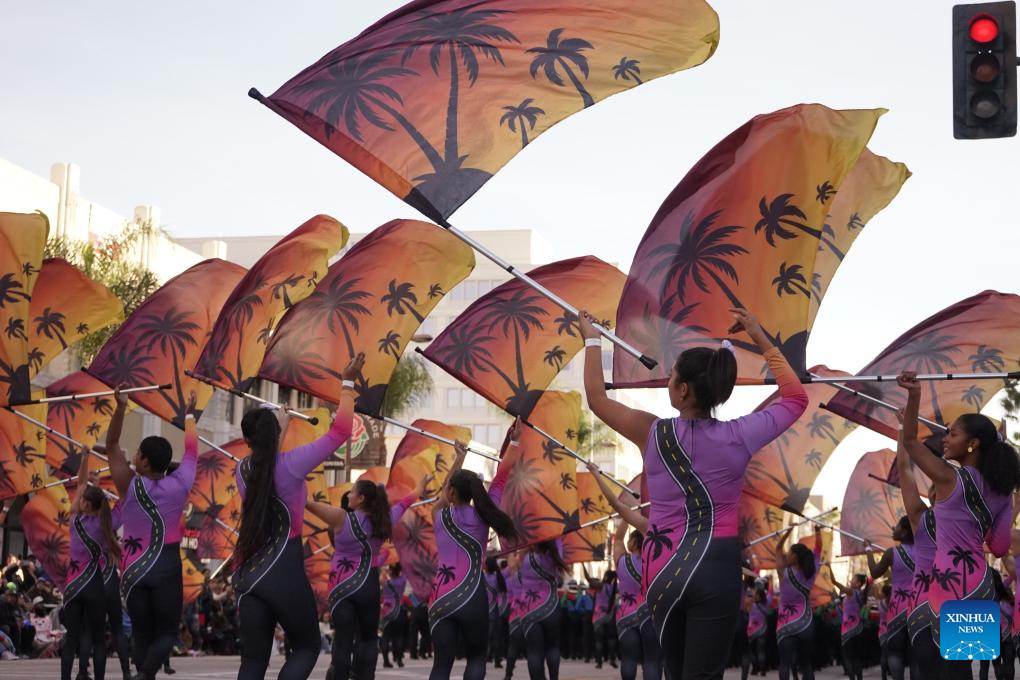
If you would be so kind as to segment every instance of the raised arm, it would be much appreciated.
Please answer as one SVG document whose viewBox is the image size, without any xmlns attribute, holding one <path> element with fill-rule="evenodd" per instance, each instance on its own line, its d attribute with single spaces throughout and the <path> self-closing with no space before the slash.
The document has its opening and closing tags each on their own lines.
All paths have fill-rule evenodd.
<svg viewBox="0 0 1020 680">
<path fill-rule="evenodd" d="M 77 485 L 75 495 L 71 505 L 71 510 L 72 514 L 81 512 L 81 503 L 86 488 L 89 482 L 89 449 L 85 448 L 82 452 L 80 465 L 77 478 Z"/>
<path fill-rule="evenodd" d="M 641 514 L 640 510 L 632 509 L 639 504 L 629 493 L 624 492 L 625 497 L 632 499 L 633 506 L 629 506 L 626 502 L 622 502 L 609 488 L 602 476 L 597 465 L 592 462 L 587 462 L 587 468 L 592 474 L 607 501 L 623 520 L 644 534 L 648 528 L 648 519 Z"/>
<path fill-rule="evenodd" d="M 904 371 L 898 378 L 897 383 L 907 391 L 907 402 L 904 410 L 901 431 L 901 440 L 911 460 L 933 481 L 938 498 L 948 498 L 955 488 L 957 473 L 954 467 L 930 451 L 918 438 L 918 422 L 921 393 L 921 387 L 914 372 Z"/>
<path fill-rule="evenodd" d="M 178 468 L 172 473 L 175 479 L 179 479 L 189 489 L 193 484 L 196 476 L 198 452 L 198 438 L 195 411 L 197 403 L 197 394 L 193 389 L 190 393 L 184 423 L 184 454 Z"/>
<path fill-rule="evenodd" d="M 453 475 L 462 468 L 467 454 L 467 446 L 464 442 L 456 441 L 454 445 L 455 451 L 455 457 L 439 494 L 438 499 L 433 506 L 433 514 L 443 509 L 449 505 L 448 496 L 448 490 L 450 485 L 450 481 Z"/>
<path fill-rule="evenodd" d="M 520 418 L 516 418 L 509 429 L 507 445 L 499 462 L 496 473 L 488 489 L 489 497 L 495 505 L 499 506 L 510 472 L 518 463 L 522 453 L 519 442 L 523 429 L 523 425 Z"/>
<path fill-rule="evenodd" d="M 891 568 L 893 560 L 893 548 L 888 548 L 884 551 L 881 559 L 876 562 L 872 547 L 872 543 L 869 539 L 866 553 L 870 574 L 873 579 L 877 579 L 886 573 Z"/>
<path fill-rule="evenodd" d="M 657 418 L 654 414 L 629 407 L 608 397 L 605 386 L 602 364 L 600 334 L 594 327 L 595 319 L 585 311 L 581 311 L 579 321 L 581 335 L 585 340 L 584 357 L 584 384 L 587 401 L 592 412 L 612 429 L 636 445 L 641 451 L 645 448 L 650 430 Z"/>
<path fill-rule="evenodd" d="M 119 385 L 115 390 L 114 395 L 116 403 L 116 407 L 107 432 L 106 449 L 111 476 L 121 498 L 125 498 L 130 484 L 134 474 L 120 445 L 120 441 L 128 400 L 120 391 L 125 385 Z"/>
<path fill-rule="evenodd" d="M 775 549 L 775 566 L 780 583 L 785 578 L 785 570 L 784 566 L 786 559 L 785 544 L 792 534 L 792 527 L 788 527 L 780 536 Z"/>
<path fill-rule="evenodd" d="M 761 327 L 756 317 L 745 309 L 730 309 L 735 321 L 729 332 L 745 331 L 757 345 L 776 381 L 780 396 L 765 408 L 738 419 L 743 440 L 749 452 L 753 454 L 780 435 L 800 418 L 808 407 L 808 397 L 799 377 L 784 356 Z"/>
<path fill-rule="evenodd" d="M 331 529 L 336 530 L 342 527 L 347 517 L 347 512 L 342 508 L 333 506 L 329 504 L 311 500 L 307 500 L 305 506 L 311 513 L 326 523 Z"/>
<path fill-rule="evenodd" d="M 294 479 L 303 479 L 333 454 L 350 437 L 353 427 L 354 401 L 356 395 L 353 382 L 360 374 L 365 362 L 365 353 L 358 353 L 342 371 L 342 388 L 340 400 L 330 429 L 326 434 L 312 442 L 280 454 L 282 465 Z"/>
<path fill-rule="evenodd" d="M 901 430 L 896 453 L 896 461 L 902 498 L 907 515 L 911 524 L 912 530 L 915 534 L 919 531 L 922 515 L 927 508 L 918 491 L 916 480 L 907 450 L 903 443 L 903 434 Z"/>
<path fill-rule="evenodd" d="M 614 557 L 618 560 L 627 553 L 626 546 L 626 536 L 629 524 L 621 518 L 617 520 L 612 544 Z"/>
<path fill-rule="evenodd" d="M 840 594 L 847 595 L 851 593 L 851 589 L 837 581 L 831 568 L 831 565 L 828 565 L 827 568 L 829 572 L 830 576 L 830 581 L 834 587 L 838 590 Z"/>
</svg>

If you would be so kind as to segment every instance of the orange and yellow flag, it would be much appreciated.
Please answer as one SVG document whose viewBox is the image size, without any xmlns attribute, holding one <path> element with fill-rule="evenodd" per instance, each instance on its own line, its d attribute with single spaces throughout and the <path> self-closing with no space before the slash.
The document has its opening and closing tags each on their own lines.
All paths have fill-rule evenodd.
<svg viewBox="0 0 1020 680">
<path fill-rule="evenodd" d="M 753 118 L 718 144 L 694 166 L 663 203 L 639 244 L 620 303 L 616 322 L 623 338 L 660 362 L 651 373 L 628 353 L 615 352 L 613 383 L 622 387 L 664 387 L 677 356 L 687 347 L 717 344 L 729 336 L 733 320 L 729 308 L 744 307 L 757 315 L 765 331 L 799 373 L 806 369 L 806 349 L 820 289 L 832 276 L 860 229 L 847 227 L 855 210 L 859 221 L 891 200 L 908 174 L 903 166 L 864 152 L 882 110 L 833 110 L 821 105 L 800 105 Z M 734 339 L 741 383 L 759 383 L 768 378 L 767 365 L 755 346 L 742 334 Z M 848 220 L 838 231 L 829 219 Z M 855 167 L 863 162 L 859 178 L 854 176 Z M 844 207 L 843 188 L 849 189 Z"/>
<path fill-rule="evenodd" d="M 530 427 L 524 427 L 519 440 L 519 458 L 510 470 L 500 506 L 514 521 L 520 534 L 522 543 L 529 543 L 558 537 L 567 531 L 577 529 L 580 524 L 580 512 L 576 479 L 576 461 L 554 443 Z M 581 423 L 581 395 L 576 392 L 547 391 L 540 397 L 528 420 L 553 437 L 569 446 L 575 439 Z"/>
<path fill-rule="evenodd" d="M 30 312 L 32 294 L 42 266 L 44 249 L 49 227 L 48 219 L 43 213 L 25 214 L 0 212 L 0 332 L 0 405 L 23 402 L 30 399 L 30 382 L 28 334 L 31 321 Z"/>
<path fill-rule="evenodd" d="M 469 274 L 474 266 L 473 252 L 465 244 L 445 230 L 420 221 L 394 220 L 376 229 L 352 247 L 345 256 L 333 264 L 308 298 L 294 306 L 282 319 L 271 340 L 259 376 L 337 404 L 341 390 L 341 370 L 358 351 L 366 353 L 366 362 L 357 385 L 356 408 L 362 413 L 379 416 L 388 384 L 404 349 L 424 319 L 447 292 Z"/>
<path fill-rule="evenodd" d="M 319 215 L 307 221 L 274 245 L 250 268 L 224 303 L 206 346 L 196 364 L 196 374 L 228 389 L 247 391 L 255 377 L 262 362 L 276 323 L 281 315 L 310 294 L 327 269 L 329 259 L 343 248 L 349 236 L 348 228 L 329 216 Z"/>
<path fill-rule="evenodd" d="M 753 570 L 775 569 L 775 555 L 778 538 L 774 533 L 784 527 L 784 511 L 746 492 L 741 495 L 738 507 L 738 530 L 740 539 L 746 545 L 745 554 L 751 561 Z M 753 545 L 749 545 L 767 535 L 771 535 L 769 539 L 761 540 Z"/>
<path fill-rule="evenodd" d="M 0 410 L 0 501 L 33 491 L 42 487 L 48 476 L 46 469 L 46 448 L 45 431 L 6 410 Z M 18 409 L 42 422 L 46 421 L 46 405 L 41 405 L 19 406 Z"/>
<path fill-rule="evenodd" d="M 590 562 L 606 560 L 606 544 L 608 539 L 609 525 L 608 520 L 570 533 L 564 537 L 564 558 L 567 563 Z M 581 524 L 606 517 L 613 511 L 592 474 L 588 472 L 576 472 L 576 479 L 580 513 L 579 518 Z"/>
<path fill-rule="evenodd" d="M 85 399 L 63 400 L 50 403 L 46 420 L 49 427 L 90 448 L 94 446 L 107 429 L 115 409 L 115 402 L 112 395 Z M 46 389 L 46 397 L 52 397 L 101 392 L 110 390 L 104 383 L 82 371 L 70 374 L 50 384 Z M 76 475 L 80 464 L 80 452 L 60 438 L 50 436 L 46 448 L 46 461 L 57 474 Z M 90 468 L 95 469 L 106 466 L 100 459 L 93 457 L 90 461 Z"/>
<path fill-rule="evenodd" d="M 34 377 L 42 368 L 70 346 L 91 334 L 123 318 L 123 306 L 116 294 L 104 286 L 92 280 L 76 267 L 58 257 L 44 260 L 32 294 L 27 332 L 29 352 L 28 359 L 30 376 Z"/>
<path fill-rule="evenodd" d="M 42 490 L 31 497 L 21 511 L 21 523 L 32 554 L 38 557 L 45 571 L 60 587 L 64 583 L 69 565 L 71 504 L 67 489 L 61 485 Z"/>
<path fill-rule="evenodd" d="M 513 415 L 528 418 L 537 401 L 559 372 L 583 346 L 577 317 L 518 279 L 511 279 L 474 302 L 436 337 L 424 352 L 426 357 L 491 402 Z M 615 317 L 625 277 L 618 269 L 591 255 L 541 266 L 529 272 L 530 277 L 565 300 L 585 309 L 609 327 Z"/>
<path fill-rule="evenodd" d="M 414 456 L 432 446 L 438 447 L 438 455 L 442 458 L 436 462 L 436 472 L 443 473 L 456 456 L 452 445 L 442 443 L 409 430 L 402 438 L 393 455 L 390 469 L 394 471 L 398 463 L 406 457 Z M 438 421 L 426 419 L 416 419 L 411 425 L 422 430 L 456 441 L 470 442 L 473 433 L 470 428 L 459 426 L 452 426 Z"/>
<path fill-rule="evenodd" d="M 184 370 L 194 366 L 216 321 L 225 300 L 246 272 L 243 267 L 218 259 L 209 259 L 195 265 L 164 284 L 133 312 L 106 343 L 86 371 L 112 388 L 122 383 L 132 386 L 170 384 L 173 389 L 131 394 L 131 399 L 139 406 L 182 429 L 190 391 L 196 391 L 198 398 L 197 409 L 200 413 L 212 396 L 213 388 L 184 374 Z"/>
<path fill-rule="evenodd" d="M 906 513 L 900 489 L 884 480 L 891 466 L 895 464 L 895 452 L 887 449 L 866 453 L 860 458 L 851 475 L 846 487 L 841 508 L 839 526 L 843 530 L 886 546 L 893 546 L 892 534 L 893 528 Z M 843 534 L 841 538 L 841 555 L 858 555 L 866 552 L 866 544 Z"/>
<path fill-rule="evenodd" d="M 719 38 L 718 16 L 704 0 L 677 0 L 672 2 L 599 0 L 571 3 L 560 0 L 505 0 L 481 3 L 467 0 L 415 0 L 392 13 L 297 74 L 268 98 L 252 90 L 251 95 L 406 202 L 439 222 L 450 215 L 508 161 L 550 126 L 609 96 L 661 76 L 701 64 L 713 54 Z"/>
</svg>

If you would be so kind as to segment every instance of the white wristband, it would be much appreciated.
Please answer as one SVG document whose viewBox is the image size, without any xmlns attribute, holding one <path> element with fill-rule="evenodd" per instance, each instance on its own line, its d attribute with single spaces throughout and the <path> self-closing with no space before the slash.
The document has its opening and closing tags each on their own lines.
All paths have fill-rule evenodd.
<svg viewBox="0 0 1020 680">
<path fill-rule="evenodd" d="M 585 347 L 597 347 L 601 349 L 602 342 L 601 338 L 587 338 L 584 343 Z"/>
<path fill-rule="evenodd" d="M 515 440 L 511 440 L 509 443 L 509 446 L 515 447 L 519 447 L 519 441 Z"/>
<path fill-rule="evenodd" d="M 350 380 L 343 380 L 342 382 L 342 386 L 343 388 L 347 388 L 354 389 L 355 385 L 354 381 Z"/>
</svg>

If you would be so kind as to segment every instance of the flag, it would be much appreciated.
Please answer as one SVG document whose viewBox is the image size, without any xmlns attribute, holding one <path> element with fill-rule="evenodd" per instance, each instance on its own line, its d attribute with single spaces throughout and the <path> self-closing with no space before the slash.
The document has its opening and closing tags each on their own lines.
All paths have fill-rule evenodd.
<svg viewBox="0 0 1020 680">
<path fill-rule="evenodd" d="M 188 499 L 195 508 L 217 518 L 220 512 L 238 492 L 235 480 L 235 462 L 216 450 L 212 449 L 200 454 L 197 460 L 195 480 L 191 488 Z M 236 439 L 218 446 L 238 458 L 248 456 L 249 448 L 243 439 Z"/>
<path fill-rule="evenodd" d="M 528 418 L 537 401 L 559 372 L 583 346 L 577 317 L 518 279 L 511 279 L 474 302 L 436 337 L 424 352 L 427 358 L 493 403 L 513 415 Z M 585 256 L 544 265 L 529 272 L 529 276 L 567 301 L 584 308 L 607 325 L 612 325 L 625 279 L 619 270 L 595 257 Z"/>
<path fill-rule="evenodd" d="M 27 401 L 30 397 L 29 343 L 28 338 L 32 293 L 42 265 L 44 249 L 50 223 L 43 213 L 25 214 L 0 212 L 0 332 L 0 384 L 5 385 L 0 392 L 0 405 Z"/>
<path fill-rule="evenodd" d="M 38 557 L 45 571 L 58 586 L 63 586 L 69 565 L 70 539 L 71 504 L 67 489 L 62 486 L 54 486 L 34 494 L 22 508 L 20 520 L 29 546 L 33 555 Z"/>
<path fill-rule="evenodd" d="M 988 290 L 956 303 L 918 324 L 899 337 L 858 373 L 862 375 L 895 374 L 907 370 L 922 373 L 981 373 L 1020 370 L 1020 296 Z M 953 380 L 949 381 L 928 381 L 922 387 L 921 416 L 947 426 L 964 413 L 980 411 L 1001 388 L 1001 380 Z M 838 393 L 827 402 L 826 409 L 895 440 L 900 429 L 896 412 L 847 393 Z M 906 392 L 894 383 L 847 383 L 850 387 L 899 408 L 906 404 Z M 921 437 L 931 434 L 929 429 L 919 422 Z"/>
<path fill-rule="evenodd" d="M 89 448 L 94 447 L 107 428 L 115 410 L 115 400 L 112 395 L 82 399 L 56 401 L 49 404 L 46 420 L 47 425 L 54 430 L 62 433 Z M 83 371 L 76 371 L 50 384 L 46 389 L 46 397 L 53 397 L 109 391 L 108 386 Z M 55 471 L 66 475 L 76 475 L 80 466 L 80 452 L 62 439 L 51 436 L 46 445 L 46 461 Z M 92 456 L 89 469 L 97 469 L 107 465 L 98 458 Z M 129 403 L 129 409 L 134 407 Z"/>
<path fill-rule="evenodd" d="M 744 545 L 784 528 L 784 511 L 746 492 L 741 494 L 738 506 L 738 533 Z M 746 552 L 752 560 L 753 570 L 774 569 L 776 548 L 779 536 L 777 535 L 746 548 Z"/>
<path fill-rule="evenodd" d="M 279 316 L 310 294 L 328 267 L 328 262 L 347 242 L 349 233 L 346 227 L 331 217 L 318 215 L 309 220 L 275 244 L 250 268 L 228 297 L 213 328 L 212 334 L 196 364 L 196 373 L 222 387 L 248 392 L 258 371 Z"/>
<path fill-rule="evenodd" d="M 205 581 L 205 577 L 203 573 L 204 567 L 193 559 L 185 550 L 181 549 L 182 574 L 183 586 L 183 603 L 185 607 L 195 602 L 201 594 Z"/>
<path fill-rule="evenodd" d="M 896 453 L 888 448 L 863 454 L 857 463 L 848 481 L 842 502 L 839 526 L 843 530 L 883 545 L 893 545 L 891 535 L 895 526 L 906 513 L 900 489 L 884 481 L 886 475 L 895 462 Z M 843 534 L 841 538 L 841 555 L 857 555 L 865 553 L 866 544 Z"/>
<path fill-rule="evenodd" d="M 606 559 L 606 547 L 609 525 L 608 520 L 579 530 L 566 535 L 564 539 L 564 558 L 567 563 L 602 561 Z M 576 481 L 580 512 L 579 519 L 581 524 L 604 517 L 614 513 L 591 472 L 576 472 Z"/>
<path fill-rule="evenodd" d="M 868 222 L 892 201 L 911 174 L 904 164 L 891 161 L 865 148 L 832 201 L 830 212 L 826 217 L 822 232 L 833 244 L 833 249 L 820 244 L 815 263 L 815 268 L 811 283 L 811 292 L 809 303 L 808 328 L 812 326 L 822 300 L 842 260 L 838 253 L 847 253 Z"/>
<path fill-rule="evenodd" d="M 442 489 L 448 475 L 452 459 L 444 456 L 440 450 L 440 444 L 436 442 L 414 455 L 398 460 L 394 459 L 386 483 L 388 496 L 391 502 L 402 499 L 415 490 L 419 481 L 432 474 L 433 479 L 426 487 L 422 494 L 426 498 L 436 497 Z"/>
<path fill-rule="evenodd" d="M 437 550 L 434 536 L 432 511 L 431 506 L 420 506 L 406 511 L 398 522 L 393 527 L 393 542 L 402 566 L 402 573 L 408 580 L 416 597 L 426 601 L 431 591 L 437 566 Z"/>
<path fill-rule="evenodd" d="M 33 491 L 43 486 L 47 477 L 45 466 L 45 439 L 38 439 L 37 434 L 41 430 L 6 410 L 0 410 L 0 501 Z M 35 414 L 41 416 L 40 420 L 45 421 L 45 406 L 40 413 L 37 409 Z M 19 407 L 27 412 L 27 408 Z"/>
<path fill-rule="evenodd" d="M 475 266 L 472 250 L 445 230 L 420 221 L 394 220 L 376 229 L 350 249 L 348 253 L 331 267 L 308 298 L 296 305 L 283 317 L 269 344 L 259 376 L 336 404 L 340 399 L 342 369 L 358 351 L 366 353 L 366 363 L 356 384 L 358 412 L 375 416 L 380 415 L 387 386 L 402 352 L 426 316 L 449 290 L 467 276 Z"/>
<path fill-rule="evenodd" d="M 835 589 L 831 579 L 831 573 L 825 565 L 831 562 L 832 554 L 832 532 L 827 530 L 822 532 L 822 547 L 821 564 L 810 594 L 810 606 L 814 608 L 828 605 L 832 600 Z M 813 533 L 798 541 L 813 551 L 815 543 L 815 538 Z"/>
<path fill-rule="evenodd" d="M 522 148 L 557 122 L 609 96 L 652 79 L 701 64 L 713 54 L 719 38 L 718 16 L 704 0 L 679 0 L 675 2 L 596 0 L 576 4 L 553 0 L 503 0 L 497 3 L 462 0 L 416 0 L 398 9 L 296 75 L 268 98 L 252 90 L 251 95 L 403 200 L 438 222 L 449 216 Z"/>
<path fill-rule="evenodd" d="M 212 395 L 213 387 L 184 375 L 183 370 L 193 367 L 203 348 L 226 298 L 244 274 L 244 268 L 219 259 L 209 259 L 195 265 L 167 282 L 142 303 L 125 321 L 100 350 L 86 371 L 112 388 L 122 383 L 132 386 L 171 384 L 173 389 L 131 394 L 131 399 L 139 406 L 182 429 L 190 391 L 195 390 L 198 397 L 197 409 L 200 413 Z"/>
<path fill-rule="evenodd" d="M 104 286 L 92 280 L 81 271 L 63 259 L 50 258 L 43 261 L 32 295 L 27 332 L 29 352 L 28 356 L 30 377 L 34 377 L 41 369 L 69 347 L 94 332 L 122 319 L 123 306 L 116 294 Z"/>
<path fill-rule="evenodd" d="M 430 475 L 435 476 L 422 493 L 425 498 L 434 498 L 441 492 L 453 460 L 453 447 L 426 438 L 409 431 L 401 441 L 394 456 L 387 482 L 387 492 L 391 501 L 399 500 L 414 491 L 420 479 Z M 407 509 L 393 527 L 392 543 L 402 565 L 402 572 L 408 579 L 414 592 L 424 600 L 430 593 L 437 562 L 437 551 L 433 529 L 432 504 Z M 416 420 L 414 425 L 464 442 L 470 439 L 470 430 L 455 427 L 432 421 Z M 417 453 L 411 453 L 417 447 Z"/>
<path fill-rule="evenodd" d="M 501 502 L 501 509 L 512 518 L 524 543 L 556 538 L 570 530 L 576 530 L 580 523 L 580 512 L 576 479 L 576 461 L 559 447 L 530 427 L 525 426 L 520 434 L 519 447 L 520 458 L 510 469 Z M 530 422 L 569 447 L 575 441 L 581 420 L 581 395 L 576 392 L 547 391 L 542 395 L 531 414 Z"/>
<path fill-rule="evenodd" d="M 443 461 L 452 461 L 456 455 L 453 445 L 445 444 L 430 438 L 409 430 L 403 436 L 394 453 L 391 464 L 391 470 L 395 470 L 398 463 L 406 457 L 413 456 L 432 446 L 436 446 Z M 470 428 L 450 425 L 437 421 L 425 419 L 417 419 L 411 423 L 413 427 L 456 441 L 470 442 L 472 438 L 472 432 Z M 442 468 L 443 464 L 437 462 L 437 469 Z"/>
<path fill-rule="evenodd" d="M 728 308 L 741 306 L 755 313 L 767 334 L 797 371 L 803 373 L 810 326 L 812 286 L 816 272 L 831 278 L 835 262 L 826 259 L 824 273 L 815 266 L 821 248 L 841 261 L 856 231 L 841 230 L 840 245 L 824 230 L 827 216 L 836 208 L 839 194 L 861 156 L 883 110 L 833 110 L 821 105 L 799 105 L 754 118 L 720 142 L 690 170 L 661 206 L 639 244 L 621 300 L 616 321 L 621 337 L 660 362 L 652 372 L 624 352 L 614 352 L 613 383 L 622 387 L 665 387 L 677 356 L 686 348 L 701 345 L 718 346 L 734 322 Z M 766 361 L 744 334 L 735 339 L 739 381 L 758 384 L 768 376 Z"/>
<path fill-rule="evenodd" d="M 794 424 L 753 456 L 745 472 L 744 492 L 782 509 L 798 514 L 802 513 L 816 478 L 830 456 L 843 438 L 856 428 L 854 424 L 825 411 L 819 404 L 836 393 L 836 387 L 821 383 L 805 385 L 810 406 Z M 848 375 L 844 372 L 831 370 L 822 365 L 811 368 L 812 373 L 827 377 Z M 776 392 L 755 410 L 762 410 L 780 396 Z"/>
</svg>

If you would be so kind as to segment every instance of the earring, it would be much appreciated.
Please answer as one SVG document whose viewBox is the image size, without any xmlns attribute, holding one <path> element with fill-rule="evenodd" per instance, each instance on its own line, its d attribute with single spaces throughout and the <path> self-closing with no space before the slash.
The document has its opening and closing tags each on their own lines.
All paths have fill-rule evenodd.
<svg viewBox="0 0 1020 680">
<path fill-rule="evenodd" d="M 973 447 L 971 446 L 969 446 L 967 450 L 968 453 L 973 453 Z"/>
</svg>

